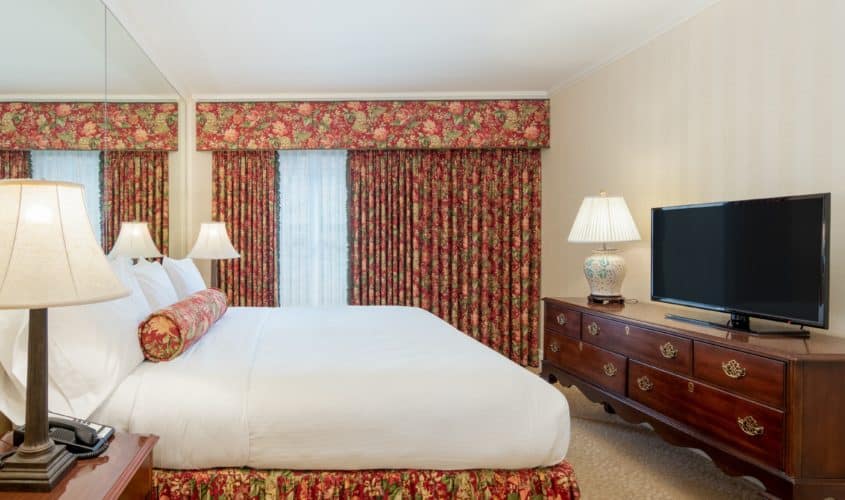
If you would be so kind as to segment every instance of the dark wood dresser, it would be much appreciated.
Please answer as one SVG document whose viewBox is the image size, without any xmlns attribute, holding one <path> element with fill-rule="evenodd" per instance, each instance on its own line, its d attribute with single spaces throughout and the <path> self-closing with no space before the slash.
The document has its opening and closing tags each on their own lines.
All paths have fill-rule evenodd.
<svg viewBox="0 0 845 500">
<path fill-rule="evenodd" d="M 672 444 L 703 449 L 726 474 L 754 476 L 765 484 L 769 495 L 789 499 L 845 499 L 845 338 L 813 333 L 810 338 L 755 336 L 666 319 L 667 312 L 678 313 L 678 308 L 649 303 L 608 306 L 589 304 L 586 299 L 544 298 L 544 357 L 541 375 L 551 382 L 577 386 L 586 396 L 631 422 L 648 422 L 660 436 Z M 701 316 L 695 310 L 683 309 L 684 315 Z"/>
</svg>

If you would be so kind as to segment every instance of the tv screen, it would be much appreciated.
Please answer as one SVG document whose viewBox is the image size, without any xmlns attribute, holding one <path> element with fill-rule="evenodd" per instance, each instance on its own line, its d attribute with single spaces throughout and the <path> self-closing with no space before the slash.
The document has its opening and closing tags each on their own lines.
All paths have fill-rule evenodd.
<svg viewBox="0 0 845 500">
<path fill-rule="evenodd" d="M 652 210 L 652 299 L 660 301 L 806 325 L 827 328 L 829 313 L 827 303 L 829 280 L 827 265 L 829 254 L 830 193 L 822 194 L 656 208 Z"/>
</svg>

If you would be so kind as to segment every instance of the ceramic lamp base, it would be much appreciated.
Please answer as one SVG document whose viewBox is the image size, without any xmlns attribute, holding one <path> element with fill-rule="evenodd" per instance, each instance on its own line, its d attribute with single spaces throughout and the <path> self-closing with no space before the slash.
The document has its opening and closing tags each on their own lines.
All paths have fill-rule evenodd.
<svg viewBox="0 0 845 500">
<path fill-rule="evenodd" d="M 621 292 L 622 284 L 626 275 L 626 270 L 624 258 L 617 254 L 616 249 L 603 249 L 594 251 L 584 262 L 584 273 L 590 287 L 590 301 L 600 303 L 612 303 L 624 300 Z"/>
</svg>

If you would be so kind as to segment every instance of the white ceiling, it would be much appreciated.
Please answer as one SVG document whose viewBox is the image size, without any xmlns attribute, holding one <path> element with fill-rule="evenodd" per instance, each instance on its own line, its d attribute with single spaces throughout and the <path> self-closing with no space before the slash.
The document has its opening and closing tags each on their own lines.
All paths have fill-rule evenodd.
<svg viewBox="0 0 845 500">
<path fill-rule="evenodd" d="M 434 94 L 543 94 L 640 45 L 710 5 L 715 0 L 333 0 L 311 1 L 271 0 L 104 0 L 182 94 L 202 98 L 234 96 L 249 97 L 296 95 L 308 96 Z"/>
<path fill-rule="evenodd" d="M 102 99 L 108 90 L 109 97 L 130 96 L 178 97 L 156 67 L 118 22 L 108 13 L 101 0 L 0 0 L 0 13 L 5 22 L 0 30 L 0 99 L 18 98 L 75 99 Z"/>
</svg>

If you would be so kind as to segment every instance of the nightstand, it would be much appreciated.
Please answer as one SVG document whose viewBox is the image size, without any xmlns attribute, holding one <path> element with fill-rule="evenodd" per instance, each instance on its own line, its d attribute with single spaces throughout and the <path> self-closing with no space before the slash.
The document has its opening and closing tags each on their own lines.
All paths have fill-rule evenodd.
<svg viewBox="0 0 845 500">
<path fill-rule="evenodd" d="M 42 500 L 51 499 L 137 499 L 150 498 L 152 490 L 153 449 L 158 440 L 157 436 L 122 433 L 115 433 L 106 452 L 95 458 L 78 460 L 66 477 L 50 492 L 39 493 L 19 492 L 0 492 L 0 499 Z M 0 444 L 0 454 L 10 449 L 12 440 L 11 433 L 7 433 Z"/>
</svg>

